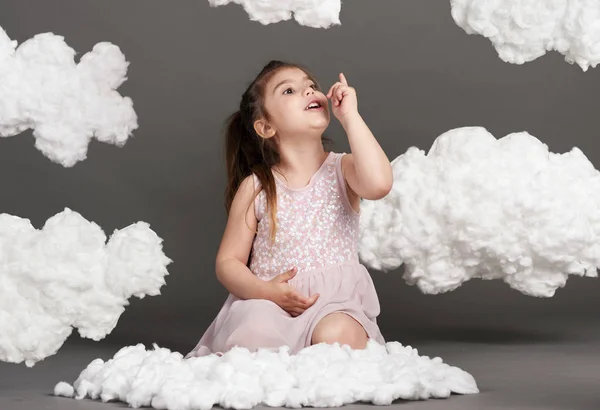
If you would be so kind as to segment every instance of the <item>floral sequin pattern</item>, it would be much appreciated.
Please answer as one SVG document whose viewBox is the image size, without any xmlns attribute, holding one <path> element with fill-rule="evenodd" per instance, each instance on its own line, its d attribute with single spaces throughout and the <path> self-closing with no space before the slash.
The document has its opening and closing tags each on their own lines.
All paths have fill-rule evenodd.
<svg viewBox="0 0 600 410">
<path fill-rule="evenodd" d="M 281 181 L 277 180 L 277 215 L 278 227 L 274 244 L 270 238 L 270 218 L 267 211 L 265 194 L 261 191 L 255 203 L 259 217 L 257 233 L 253 244 L 250 270 L 262 279 L 268 280 L 296 266 L 299 273 L 331 265 L 350 262 L 358 262 L 357 247 L 359 214 L 350 208 L 343 188 L 344 184 L 340 169 L 342 154 L 332 153 L 306 188 L 296 190 L 287 188 Z"/>
</svg>

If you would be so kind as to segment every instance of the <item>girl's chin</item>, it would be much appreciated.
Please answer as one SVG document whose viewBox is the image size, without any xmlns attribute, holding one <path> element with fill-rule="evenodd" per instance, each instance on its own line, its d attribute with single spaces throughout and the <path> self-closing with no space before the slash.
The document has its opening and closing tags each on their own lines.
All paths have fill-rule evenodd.
<svg viewBox="0 0 600 410">
<path fill-rule="evenodd" d="M 314 120 L 310 122 L 310 126 L 316 128 L 326 128 L 328 127 L 330 122 L 329 118 L 325 117 L 324 117 L 320 119 L 314 119 Z"/>
<path fill-rule="evenodd" d="M 317 134 L 323 133 L 328 127 L 329 125 L 329 123 L 325 123 L 323 124 L 315 125 L 309 129 L 309 132 Z"/>
</svg>

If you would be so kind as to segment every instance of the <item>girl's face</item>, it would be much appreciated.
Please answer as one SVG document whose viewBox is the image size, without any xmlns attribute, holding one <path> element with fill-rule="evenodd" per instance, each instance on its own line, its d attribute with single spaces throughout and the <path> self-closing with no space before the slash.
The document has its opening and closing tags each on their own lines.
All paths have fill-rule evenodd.
<svg viewBox="0 0 600 410">
<path fill-rule="evenodd" d="M 309 78 L 305 72 L 297 68 L 286 68 L 280 70 L 269 79 L 264 91 L 264 100 L 265 108 L 270 117 L 268 122 L 272 132 L 276 133 L 280 139 L 296 135 L 315 134 L 320 139 L 321 135 L 329 125 L 330 117 L 327 97 L 318 89 L 316 84 Z"/>
</svg>

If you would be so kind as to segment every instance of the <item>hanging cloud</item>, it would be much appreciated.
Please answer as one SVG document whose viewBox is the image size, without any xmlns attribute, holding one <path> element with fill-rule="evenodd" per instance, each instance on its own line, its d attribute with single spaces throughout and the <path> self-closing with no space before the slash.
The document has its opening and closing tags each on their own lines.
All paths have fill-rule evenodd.
<svg viewBox="0 0 600 410">
<path fill-rule="evenodd" d="M 490 39 L 502 60 L 515 64 L 521 64 L 532 61 L 544 55 L 548 51 L 555 50 L 564 55 L 567 62 L 578 64 L 584 72 L 590 67 L 595 67 L 600 61 L 600 2 L 596 0 L 474 0 L 451 0 L 452 18 L 467 34 L 478 34 Z"/>
<path fill-rule="evenodd" d="M 252 21 L 257 21 L 264 25 L 290 20 L 293 17 L 300 25 L 316 28 L 328 28 L 334 25 L 340 25 L 339 15 L 341 10 L 341 0 L 208 0 L 211 6 L 219 6 L 226 5 L 233 2 L 241 5 L 248 14 Z"/>
<path fill-rule="evenodd" d="M 222 408 L 249 409 L 260 404 L 272 407 L 336 407 L 355 402 L 371 402 L 378 405 L 389 405 L 395 399 L 416 400 L 449 397 L 452 393 L 465 394 L 478 394 L 478 387 L 472 375 L 458 368 L 445 363 L 438 357 L 432 359 L 418 354 L 416 349 L 392 341 L 383 346 L 371 340 L 365 350 L 352 350 L 347 346 L 319 344 L 308 347 L 293 355 L 289 355 L 289 347 L 282 347 L 277 352 L 264 349 L 252 353 L 246 349 L 235 347 L 220 357 L 215 354 L 187 359 L 180 354 L 154 345 L 154 349 L 147 351 L 142 344 L 124 347 L 106 362 L 99 358 L 94 360 L 80 374 L 73 386 L 65 382 L 59 382 L 54 389 L 54 395 L 83 399 L 87 397 L 104 401 L 122 401 L 135 408 L 142 406 L 173 410 L 208 410 L 219 404 Z"/>
<path fill-rule="evenodd" d="M 162 241 L 144 221 L 114 232 L 107 244 L 105 234 L 97 224 L 88 221 L 79 214 L 65 207 L 65 210 L 48 219 L 41 230 L 34 229 L 29 220 L 4 213 L 0 215 L 0 330 L 0 360 L 15 363 L 25 362 L 28 367 L 57 352 L 75 327 L 82 337 L 100 340 L 112 331 L 131 296 L 159 295 L 161 286 L 165 284 L 164 276 L 168 274 L 166 267 L 171 261 L 162 251 Z"/>
<path fill-rule="evenodd" d="M 550 153 L 546 145 L 526 132 L 513 133 L 498 140 L 482 127 L 465 127 L 449 131 L 438 137 L 427 154 L 414 146 L 393 161 L 394 183 L 391 192 L 380 201 L 363 201 L 359 255 L 364 264 L 377 270 L 388 271 L 405 264 L 404 279 L 425 293 L 434 294 L 453 290 L 471 278 L 502 279 L 513 288 L 531 296 L 549 297 L 566 284 L 568 275 L 597 277 L 600 264 L 600 174 L 578 147 L 564 154 Z"/>
<path fill-rule="evenodd" d="M 17 40 L 11 40 L 0 26 L 0 117 L 0 137 L 10 137 L 32 128 L 35 139 L 35 147 L 51 160 L 65 167 L 70 167 L 86 158 L 89 143 L 93 137 L 102 142 L 123 146 L 133 131 L 139 127 L 131 98 L 121 96 L 116 90 L 126 79 L 128 64 L 118 46 L 105 42 L 96 44 L 92 51 L 83 55 L 77 65 L 74 60 L 75 51 L 65 43 L 63 37 L 49 33 L 38 34 L 17 47 Z"/>
</svg>

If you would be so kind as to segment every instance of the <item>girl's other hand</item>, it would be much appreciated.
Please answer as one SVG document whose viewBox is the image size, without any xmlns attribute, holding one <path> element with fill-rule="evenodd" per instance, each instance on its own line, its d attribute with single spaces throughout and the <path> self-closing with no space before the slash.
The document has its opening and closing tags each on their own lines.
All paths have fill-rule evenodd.
<svg viewBox="0 0 600 410">
<path fill-rule="evenodd" d="M 278 275 L 266 283 L 269 283 L 269 299 L 275 303 L 292 316 L 296 317 L 300 315 L 314 304 L 320 295 L 319 294 L 315 294 L 310 297 L 304 297 L 287 282 L 297 275 L 297 269 L 295 267 L 288 271 Z"/>
</svg>

